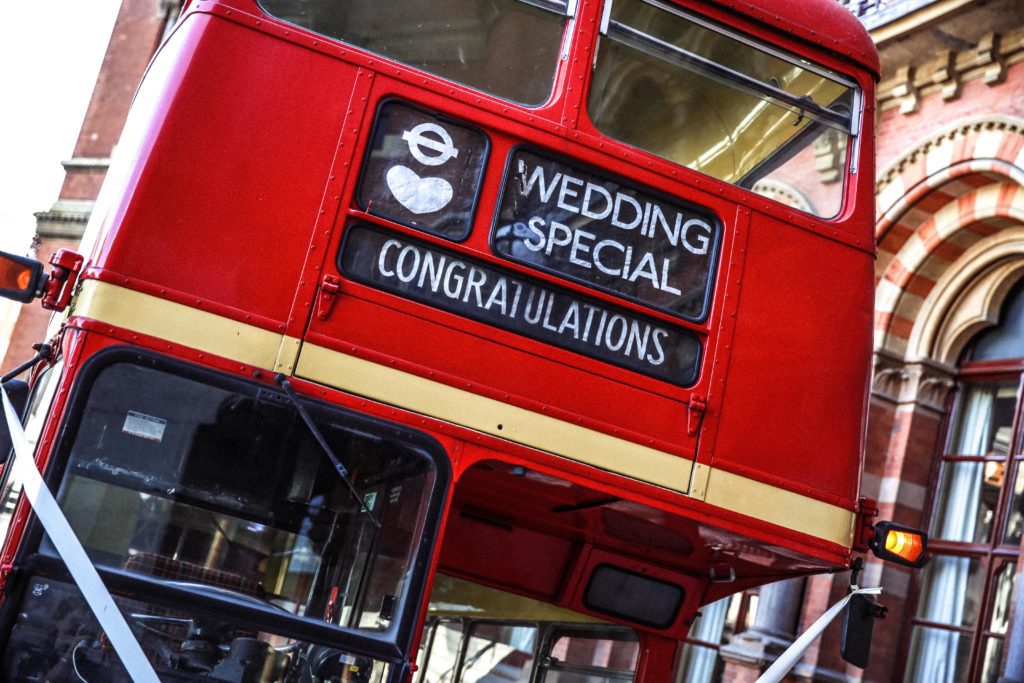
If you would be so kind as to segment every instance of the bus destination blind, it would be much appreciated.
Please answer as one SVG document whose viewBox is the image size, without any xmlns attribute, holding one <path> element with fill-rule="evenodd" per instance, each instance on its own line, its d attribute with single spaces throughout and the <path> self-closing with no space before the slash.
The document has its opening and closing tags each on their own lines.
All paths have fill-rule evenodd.
<svg viewBox="0 0 1024 683">
<path fill-rule="evenodd" d="M 511 260 L 562 276 L 694 322 L 703 319 L 707 311 L 712 270 L 720 233 L 719 222 L 708 212 L 649 191 L 642 190 L 521 148 L 510 156 L 499 212 L 490 237 L 493 251 Z"/>
<path fill-rule="evenodd" d="M 359 282 L 422 303 L 680 386 L 689 386 L 695 381 L 701 348 L 694 334 L 654 319 L 551 285 L 423 241 L 357 224 L 348 228 L 339 258 L 340 272 Z"/>
</svg>

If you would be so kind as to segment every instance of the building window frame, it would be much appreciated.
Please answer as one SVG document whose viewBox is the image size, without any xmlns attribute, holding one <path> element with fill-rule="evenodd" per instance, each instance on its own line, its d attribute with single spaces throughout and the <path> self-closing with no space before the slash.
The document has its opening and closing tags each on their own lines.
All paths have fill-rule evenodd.
<svg viewBox="0 0 1024 683">
<path fill-rule="evenodd" d="M 904 681 L 945 680 L 996 681 L 1010 639 L 1008 613 L 1015 600 L 1017 565 L 1021 560 L 1024 486 L 1024 358 L 973 362 L 968 351 L 958 370 L 956 389 L 948 410 L 932 479 L 929 532 L 930 563 L 917 577 L 914 606 L 908 611 L 904 626 L 905 650 Z M 992 401 L 1005 400 L 1012 387 L 1012 415 L 998 425 L 997 408 L 990 404 L 986 434 L 965 435 L 966 411 L 974 411 L 976 419 L 986 408 L 974 399 L 987 389 L 992 389 Z M 944 642 L 946 652 L 960 645 L 956 655 L 942 660 L 954 666 L 938 679 L 936 670 L 922 670 L 925 660 L 936 661 L 927 653 L 929 639 L 932 647 Z M 1009 429 L 1005 454 L 998 452 L 1000 427 Z M 963 516 L 964 501 L 975 506 L 975 520 Z M 984 441 L 984 448 L 961 448 L 966 440 Z M 963 486 L 972 469 L 982 480 Z M 956 604 L 935 607 L 943 598 L 958 599 Z M 988 488 L 988 501 L 983 500 L 983 488 Z M 950 590 L 942 591 L 943 580 Z"/>
</svg>

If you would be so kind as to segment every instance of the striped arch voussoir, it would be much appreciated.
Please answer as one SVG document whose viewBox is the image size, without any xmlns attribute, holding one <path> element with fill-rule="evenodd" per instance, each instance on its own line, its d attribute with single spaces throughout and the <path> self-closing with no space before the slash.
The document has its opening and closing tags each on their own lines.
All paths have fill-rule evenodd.
<svg viewBox="0 0 1024 683">
<path fill-rule="evenodd" d="M 1020 183 L 1024 178 L 1024 118 L 996 116 L 967 120 L 942 130 L 901 157 L 879 174 L 876 185 L 879 212 L 876 235 L 881 239 L 886 230 L 899 222 L 901 215 L 916 205 L 933 191 L 959 178 L 979 174 L 1011 178 Z"/>
<path fill-rule="evenodd" d="M 998 116 L 965 121 L 941 131 L 897 160 L 879 176 L 877 187 L 879 214 L 876 229 L 878 248 L 876 304 L 876 347 L 902 355 L 924 304 L 935 285 L 968 249 L 1006 228 L 1024 222 L 1024 119 Z"/>
</svg>

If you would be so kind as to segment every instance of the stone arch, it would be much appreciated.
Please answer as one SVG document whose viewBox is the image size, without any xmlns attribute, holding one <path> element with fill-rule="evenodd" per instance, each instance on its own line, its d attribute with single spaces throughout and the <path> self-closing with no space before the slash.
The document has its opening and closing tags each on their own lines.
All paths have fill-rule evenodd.
<svg viewBox="0 0 1024 683">
<path fill-rule="evenodd" d="M 1002 306 L 1010 290 L 1024 275 L 1024 226 L 1017 226 L 980 241 L 965 252 L 962 259 L 964 267 L 948 269 L 937 282 L 923 303 L 922 310 L 908 341 L 907 360 L 931 359 L 949 367 L 955 366 L 965 346 L 973 337 L 986 328 L 997 324 Z"/>
<path fill-rule="evenodd" d="M 986 161 L 998 161 L 1016 168 L 1019 174 L 1024 168 L 1024 118 L 1004 116 L 992 116 L 965 120 L 944 129 L 899 158 L 880 173 L 876 181 L 876 193 L 878 204 L 879 226 L 885 226 L 884 216 L 897 216 L 917 202 L 921 192 L 945 184 L 952 170 L 965 163 L 972 164 L 972 171 L 983 173 L 988 170 Z"/>
<path fill-rule="evenodd" d="M 924 306 L 938 282 L 964 270 L 978 274 L 974 266 L 979 258 L 984 262 L 983 251 L 973 247 L 997 238 L 1003 232 L 1024 224 L 1024 187 L 1015 183 L 993 183 L 959 196 L 929 216 L 906 240 L 882 271 L 876 290 L 876 347 L 901 356 L 908 352 L 910 336 L 923 319 L 939 324 Z M 931 335 L 918 331 L 918 337 Z"/>
<path fill-rule="evenodd" d="M 1013 266 L 1000 267 L 992 255 L 998 251 L 1007 264 L 1024 258 L 1016 249 L 1016 234 L 1024 223 L 1024 118 L 996 117 L 967 121 L 946 129 L 899 159 L 881 174 L 878 185 L 879 211 L 876 227 L 879 255 L 876 265 L 876 349 L 892 358 L 904 358 L 908 361 L 935 360 L 943 364 L 955 363 L 955 354 L 967 340 L 962 336 L 979 330 L 997 309 L 1008 283 L 1019 275 Z M 988 313 L 958 311 L 959 304 L 987 309 Z"/>
</svg>

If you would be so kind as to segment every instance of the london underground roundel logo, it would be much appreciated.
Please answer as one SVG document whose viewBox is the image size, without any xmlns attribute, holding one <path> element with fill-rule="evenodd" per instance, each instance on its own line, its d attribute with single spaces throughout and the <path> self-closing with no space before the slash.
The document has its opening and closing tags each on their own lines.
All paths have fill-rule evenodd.
<svg viewBox="0 0 1024 683">
<path fill-rule="evenodd" d="M 381 105 L 364 166 L 358 194 L 359 203 L 370 213 L 452 239 L 461 239 L 468 234 L 488 148 L 487 136 L 462 124 L 399 102 L 389 101 Z"/>
</svg>

